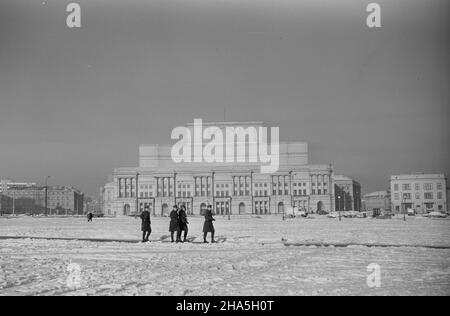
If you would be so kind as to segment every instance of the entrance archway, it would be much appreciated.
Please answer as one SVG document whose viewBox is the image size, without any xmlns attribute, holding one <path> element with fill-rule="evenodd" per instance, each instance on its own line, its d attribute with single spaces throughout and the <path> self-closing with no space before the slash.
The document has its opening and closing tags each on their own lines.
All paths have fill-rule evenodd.
<svg viewBox="0 0 450 316">
<path fill-rule="evenodd" d="M 317 213 L 322 213 L 323 209 L 323 202 L 321 201 L 320 200 L 317 204 Z"/>
<path fill-rule="evenodd" d="M 130 215 L 131 211 L 130 209 L 130 205 L 129 204 L 125 204 L 124 207 L 123 215 L 124 214 L 126 216 Z"/>
<path fill-rule="evenodd" d="M 204 216 L 205 212 L 207 208 L 207 207 L 206 203 L 201 203 L 200 208 L 200 215 L 203 216 Z"/>
<path fill-rule="evenodd" d="M 283 202 L 279 202 L 278 205 L 278 214 L 284 214 L 284 204 Z"/>
<path fill-rule="evenodd" d="M 245 203 L 241 202 L 239 205 L 239 214 L 245 214 L 246 210 L 246 208 Z"/>
<path fill-rule="evenodd" d="M 167 204 L 165 202 L 163 205 L 162 203 L 161 214 L 163 216 L 168 216 L 169 214 L 169 208 Z"/>
</svg>

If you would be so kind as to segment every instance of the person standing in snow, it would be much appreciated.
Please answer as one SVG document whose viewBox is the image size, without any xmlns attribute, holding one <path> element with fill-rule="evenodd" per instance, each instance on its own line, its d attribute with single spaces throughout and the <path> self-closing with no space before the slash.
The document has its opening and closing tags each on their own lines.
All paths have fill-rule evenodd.
<svg viewBox="0 0 450 316">
<path fill-rule="evenodd" d="M 151 222 L 149 209 L 148 205 L 141 214 L 140 217 L 142 221 L 141 228 L 143 235 L 142 242 L 148 242 L 149 240 L 150 235 L 152 231 L 151 228 Z"/>
<path fill-rule="evenodd" d="M 175 242 L 174 238 L 176 232 L 177 241 L 176 239 L 176 243 L 180 241 L 179 237 L 180 233 L 180 227 L 178 210 L 178 206 L 174 204 L 172 212 L 170 214 L 170 220 L 169 231 L 171 234 L 171 239 L 172 243 Z"/>
<path fill-rule="evenodd" d="M 92 222 L 93 216 L 93 215 L 90 211 L 87 215 L 87 218 L 88 222 Z"/>
<path fill-rule="evenodd" d="M 182 205 L 179 212 L 179 223 L 180 227 L 177 239 L 183 243 L 184 241 L 185 243 L 187 239 L 188 229 L 188 224 L 186 209 L 185 205 Z M 182 241 L 181 237 L 181 232 L 184 231 L 184 237 Z"/>
<path fill-rule="evenodd" d="M 208 243 L 207 240 L 207 234 L 210 233 L 211 233 L 211 242 L 214 243 L 215 243 L 214 234 L 215 236 L 215 229 L 213 223 L 215 220 L 213 217 L 212 210 L 212 206 L 210 205 L 209 204 L 205 213 L 205 220 L 203 229 L 204 237 L 204 243 Z"/>
</svg>

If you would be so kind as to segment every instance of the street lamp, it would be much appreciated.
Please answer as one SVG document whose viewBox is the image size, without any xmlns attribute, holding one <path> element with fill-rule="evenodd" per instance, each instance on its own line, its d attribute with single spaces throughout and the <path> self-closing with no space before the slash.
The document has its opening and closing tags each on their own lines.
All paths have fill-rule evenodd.
<svg viewBox="0 0 450 316">
<path fill-rule="evenodd" d="M 48 214 L 48 179 L 52 178 L 49 176 L 47 176 L 45 180 L 45 216 L 49 215 Z"/>
<path fill-rule="evenodd" d="M 139 193 L 140 195 L 139 186 L 139 173 L 136 173 L 136 187 L 135 191 L 136 197 L 136 201 L 135 218 L 140 210 L 139 205 Z"/>
<path fill-rule="evenodd" d="M 406 207 L 405 200 L 405 196 L 402 197 L 403 213 L 404 217 L 404 221 L 406 221 Z"/>
<path fill-rule="evenodd" d="M 13 191 L 12 204 L 12 215 L 14 218 L 15 214 L 15 191 Z"/>
<path fill-rule="evenodd" d="M 339 217 L 339 221 L 341 221 L 341 198 L 343 198 L 339 195 L 338 197 L 339 203 L 338 202 L 339 206 L 339 212 L 338 210 Z"/>
<path fill-rule="evenodd" d="M 343 209 L 345 215 L 346 209 L 346 193 L 344 190 L 344 202 Z"/>
</svg>

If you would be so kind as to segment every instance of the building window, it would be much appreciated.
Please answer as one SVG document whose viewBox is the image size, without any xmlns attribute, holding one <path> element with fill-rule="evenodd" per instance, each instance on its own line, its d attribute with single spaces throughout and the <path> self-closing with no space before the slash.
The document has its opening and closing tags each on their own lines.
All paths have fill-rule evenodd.
<svg viewBox="0 0 450 316">
<path fill-rule="evenodd" d="M 442 200 L 443 198 L 443 193 L 442 192 L 438 192 L 437 195 L 437 199 Z"/>
<path fill-rule="evenodd" d="M 420 200 L 420 193 L 416 193 L 415 195 L 415 199 L 418 200 Z"/>
<path fill-rule="evenodd" d="M 415 190 L 418 191 L 420 190 L 420 185 L 421 184 L 417 183 L 415 185 Z"/>
<path fill-rule="evenodd" d="M 403 199 L 406 200 L 410 200 L 411 198 L 411 194 L 409 193 L 404 193 L 403 195 Z"/>
<path fill-rule="evenodd" d="M 431 192 L 427 192 L 424 194 L 424 198 L 427 200 L 432 200 L 433 198 L 433 193 Z"/>
<path fill-rule="evenodd" d="M 402 188 L 404 191 L 408 191 L 411 190 L 411 185 L 409 184 L 403 184 Z"/>
<path fill-rule="evenodd" d="M 437 190 L 442 190 L 442 186 L 443 187 L 441 183 L 440 183 L 438 184 L 437 185 Z"/>
<path fill-rule="evenodd" d="M 394 191 L 399 191 L 399 184 L 394 184 Z"/>
<path fill-rule="evenodd" d="M 432 191 L 433 189 L 433 183 L 425 183 L 424 186 L 424 190 L 428 191 Z"/>
<path fill-rule="evenodd" d="M 399 193 L 395 193 L 394 196 L 394 200 L 397 200 L 398 202 L 399 198 Z"/>
</svg>

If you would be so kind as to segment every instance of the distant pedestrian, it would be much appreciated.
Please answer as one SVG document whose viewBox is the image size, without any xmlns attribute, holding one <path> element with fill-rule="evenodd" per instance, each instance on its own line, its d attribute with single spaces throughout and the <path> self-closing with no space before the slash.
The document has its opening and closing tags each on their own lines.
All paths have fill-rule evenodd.
<svg viewBox="0 0 450 316">
<path fill-rule="evenodd" d="M 175 241 L 178 242 L 180 241 L 179 237 L 180 233 L 180 227 L 178 210 L 178 206 L 174 204 L 173 209 L 170 214 L 170 220 L 169 231 L 171 234 L 171 239 L 172 243 L 175 242 L 174 237 L 176 236 L 177 240 Z"/>
<path fill-rule="evenodd" d="M 179 225 L 180 227 L 178 237 L 177 239 L 182 242 L 186 242 L 188 233 L 188 225 L 189 223 L 187 219 L 186 207 L 183 205 L 182 205 L 179 212 Z M 184 232 L 184 237 L 182 241 L 181 237 L 181 234 L 183 230 Z"/>
<path fill-rule="evenodd" d="M 87 218 L 88 222 L 92 222 L 93 218 L 93 214 L 94 213 L 90 212 L 87 214 Z"/>
<path fill-rule="evenodd" d="M 215 233 L 215 229 L 213 223 L 215 220 L 213 217 L 212 210 L 212 206 L 210 205 L 208 205 L 205 215 L 205 220 L 203 229 L 204 235 L 204 243 L 208 243 L 207 240 L 207 234 L 210 233 L 211 233 L 211 242 L 214 243 L 215 243 L 215 238 L 214 240 Z"/>
<path fill-rule="evenodd" d="M 148 242 L 149 240 L 150 235 L 152 231 L 151 228 L 151 222 L 149 209 L 148 205 L 141 214 L 140 217 L 142 221 L 141 228 L 141 229 L 143 233 L 142 242 Z"/>
</svg>

